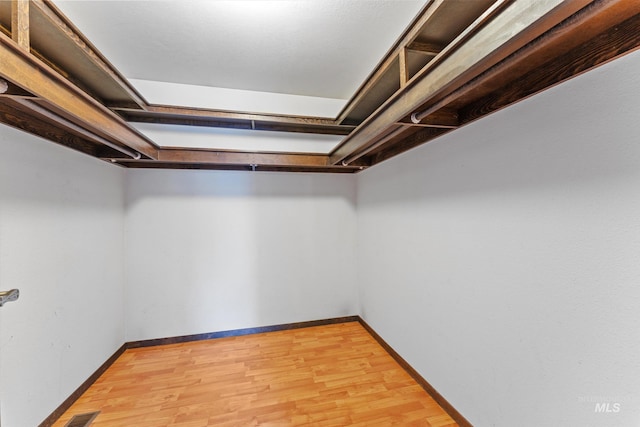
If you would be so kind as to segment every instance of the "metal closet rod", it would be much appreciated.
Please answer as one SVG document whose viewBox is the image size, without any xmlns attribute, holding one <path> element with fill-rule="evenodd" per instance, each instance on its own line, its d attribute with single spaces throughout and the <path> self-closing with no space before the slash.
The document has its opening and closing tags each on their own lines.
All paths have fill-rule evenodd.
<svg viewBox="0 0 640 427">
<path fill-rule="evenodd" d="M 418 112 L 414 112 L 411 116 L 411 121 L 416 124 L 419 124 L 423 118 L 427 116 L 429 114 L 425 114 L 429 110 L 424 110 L 426 111 Z"/>
<path fill-rule="evenodd" d="M 74 130 L 90 139 L 100 143 L 120 152 L 130 157 L 135 160 L 139 160 L 142 156 L 141 153 L 127 149 L 116 144 L 79 126 L 71 121 L 51 111 L 28 99 L 15 99 L 19 102 L 32 110 L 45 116 L 53 118 L 62 123 L 67 127 Z"/>
</svg>

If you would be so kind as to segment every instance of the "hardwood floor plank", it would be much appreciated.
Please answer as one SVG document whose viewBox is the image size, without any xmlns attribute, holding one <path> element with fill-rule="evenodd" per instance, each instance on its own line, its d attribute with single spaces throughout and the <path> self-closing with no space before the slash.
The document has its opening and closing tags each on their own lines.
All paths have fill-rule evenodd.
<svg viewBox="0 0 640 427">
<path fill-rule="evenodd" d="M 419 426 L 452 427 L 458 425 L 358 322 L 336 324 L 199 341 L 129 349 L 57 420 L 53 427 L 62 427 L 75 414 L 100 410 L 100 414 L 91 427 L 135 426 L 139 427 L 312 426 L 338 427 L 349 426 Z"/>
</svg>

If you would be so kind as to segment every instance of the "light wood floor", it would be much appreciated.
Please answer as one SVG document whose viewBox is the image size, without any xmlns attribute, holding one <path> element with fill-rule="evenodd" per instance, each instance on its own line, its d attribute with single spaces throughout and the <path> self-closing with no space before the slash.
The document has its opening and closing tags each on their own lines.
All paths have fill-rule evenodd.
<svg viewBox="0 0 640 427">
<path fill-rule="evenodd" d="M 359 323 L 352 322 L 325 326 L 127 350 L 53 426 L 63 427 L 73 415 L 101 410 L 91 427 L 114 426 L 140 427 L 269 426 L 420 426 L 449 427 L 458 426 L 433 399 L 408 375 Z"/>
</svg>

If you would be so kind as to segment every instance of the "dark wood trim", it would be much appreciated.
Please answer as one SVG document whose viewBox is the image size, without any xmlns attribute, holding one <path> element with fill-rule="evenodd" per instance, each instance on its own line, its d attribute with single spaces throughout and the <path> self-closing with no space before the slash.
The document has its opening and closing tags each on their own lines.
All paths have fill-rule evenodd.
<svg viewBox="0 0 640 427">
<path fill-rule="evenodd" d="M 446 48 L 446 45 L 430 42 L 422 42 L 413 40 L 415 41 L 408 44 L 405 49 L 413 51 L 422 53 L 426 55 L 436 56 Z"/>
<path fill-rule="evenodd" d="M 331 118 L 270 113 L 260 113 L 241 111 L 233 111 L 203 108 L 187 107 L 171 105 L 153 104 L 146 106 L 145 112 L 161 116 L 172 116 L 198 118 L 208 118 L 229 119 L 244 120 L 265 121 L 277 123 L 286 123 L 304 125 L 337 125 L 336 120 Z M 142 114 L 141 112 L 129 109 L 119 108 L 123 112 L 134 114 Z"/>
<path fill-rule="evenodd" d="M 410 42 L 415 40 L 421 30 L 436 14 L 444 4 L 444 0 L 430 0 L 422 9 L 414 20 L 405 30 L 399 40 L 390 48 L 381 61 L 365 80 L 347 103 L 339 113 L 336 119 L 338 123 L 343 123 L 349 115 L 362 100 L 366 95 L 380 80 L 385 73 L 391 68 L 394 61 L 400 51 Z"/>
<path fill-rule="evenodd" d="M 0 97 L 15 97 L 34 98 L 34 95 L 24 90 L 18 86 L 4 79 L 0 78 Z"/>
<path fill-rule="evenodd" d="M 28 52 L 30 49 L 30 36 L 29 25 L 30 27 L 29 11 L 30 1 L 12 0 L 11 3 L 11 31 L 12 39 L 24 50 Z"/>
<path fill-rule="evenodd" d="M 157 163 L 174 164 L 195 164 L 227 167 L 228 166 L 246 168 L 254 170 L 270 167 L 313 169 L 339 169 L 344 167 L 331 165 L 326 154 L 283 152 L 248 152 L 208 149 L 192 149 L 164 147 L 158 151 Z M 150 161 L 142 159 L 136 161 L 128 160 L 127 167 L 144 167 L 149 163 L 156 163 L 156 161 Z M 358 170 L 369 165 L 363 160 L 350 164 L 351 169 Z"/>
<path fill-rule="evenodd" d="M 190 335 L 137 341 L 126 342 L 60 405 L 37 427 L 49 427 L 53 425 L 62 414 L 70 408 L 73 404 L 127 349 L 155 346 L 196 341 L 269 332 L 298 329 L 302 328 L 360 321 L 360 316 L 346 316 L 342 317 L 267 326 Z"/>
<path fill-rule="evenodd" d="M 593 3 L 559 24 L 493 67 L 440 100 L 430 104 L 425 112 L 430 114 L 423 120 L 429 120 L 432 114 L 441 114 L 442 108 L 458 112 L 460 127 L 520 101 L 580 74 L 639 48 L 640 40 L 638 33 L 640 26 L 640 3 L 630 1 L 602 0 Z M 407 138 L 382 147 L 368 155 L 368 162 L 371 166 L 426 142 L 430 141 L 447 132 L 427 132 L 413 134 Z M 620 21 L 624 16 L 631 16 L 626 21 Z"/>
<path fill-rule="evenodd" d="M 124 145 L 145 155 L 150 158 L 157 158 L 157 150 L 154 143 L 129 125 L 117 115 L 81 90 L 34 56 L 23 50 L 12 40 L 0 33 L 0 60 L 2 77 L 37 97 L 46 100 L 47 104 L 56 110 L 57 114 L 73 122 L 82 123 L 82 127 L 97 135 L 107 139 L 119 141 Z"/>
<path fill-rule="evenodd" d="M 11 20 L 0 25 L 0 121 L 124 167 L 282 171 L 299 172 L 355 173 L 509 105 L 640 47 L 639 28 L 640 3 L 636 0 L 577 0 L 523 5 L 515 0 L 486 0 L 467 10 L 469 17 L 452 25 L 449 40 L 432 40 L 428 30 L 430 23 L 450 13 L 447 0 L 428 0 L 420 12 L 336 117 L 313 117 L 220 110 L 149 104 L 50 0 L 10 0 Z M 235 151 L 161 148 L 126 121 L 221 127 L 270 131 L 346 135 L 327 157 L 297 153 L 247 153 Z M 50 32 L 56 34 L 57 50 L 46 44 L 29 46 L 29 37 L 34 43 Z M 139 162 L 126 159 L 129 150 L 144 156 Z M 520 20 L 526 28 L 509 24 Z"/>
<path fill-rule="evenodd" d="M 34 11 L 41 14 L 52 26 L 60 30 L 72 44 L 76 45 L 79 49 L 83 51 L 94 67 L 108 75 L 110 79 L 124 91 L 130 99 L 129 105 L 133 108 L 139 109 L 148 103 L 144 98 L 128 81 L 98 50 L 60 10 L 49 0 L 29 0 L 32 4 Z"/>
<path fill-rule="evenodd" d="M 356 160 L 366 155 L 372 151 L 382 146 L 395 139 L 400 135 L 404 133 L 408 128 L 401 126 L 396 127 L 391 127 L 389 131 L 381 134 L 381 138 L 372 143 L 367 145 L 368 146 L 361 151 L 358 151 L 353 153 L 342 160 L 341 164 L 345 166 L 349 164 L 352 160 Z"/>
<path fill-rule="evenodd" d="M 380 147 L 376 150 L 372 152 L 367 156 L 366 161 L 373 165 L 381 162 L 401 153 L 430 141 L 454 130 L 455 129 L 437 128 L 431 128 L 425 127 L 413 134 L 399 141 L 395 141 L 395 143 Z"/>
<path fill-rule="evenodd" d="M 476 101 L 466 105 L 459 111 L 461 123 L 465 124 L 518 102 L 570 79 L 640 48 L 640 12 L 625 21 L 614 25 L 586 42 L 572 49 L 563 55 L 561 59 L 554 59 L 531 71 L 508 84 Z"/>
<path fill-rule="evenodd" d="M 62 126 L 64 132 L 73 133 L 87 140 L 104 147 L 109 147 L 119 153 L 124 154 L 133 158 L 137 157 L 137 153 L 126 146 L 99 136 L 85 129 L 81 126 L 51 111 L 49 106 L 44 102 L 27 98 L 15 98 L 15 102 L 21 105 L 24 110 L 51 123 L 56 123 Z"/>
<path fill-rule="evenodd" d="M 15 128 L 46 139 L 56 143 L 70 148 L 91 156 L 96 156 L 98 148 L 95 144 L 74 133 L 66 131 L 55 126 L 51 126 L 50 122 L 44 120 L 40 117 L 34 116 L 27 111 L 23 110 L 21 106 L 12 99 L 3 99 L 0 96 L 0 122 Z M 105 155 L 117 155 L 117 151 L 106 148 Z"/>
<path fill-rule="evenodd" d="M 510 0 L 498 0 L 467 28 L 437 56 L 418 72 L 405 87 L 399 90 L 382 104 L 377 110 L 368 117 L 329 154 L 331 163 L 338 164 L 348 157 L 352 158 L 353 153 L 362 152 L 369 145 L 376 142 L 376 137 L 395 123 L 407 117 L 425 105 L 438 100 L 483 73 L 582 8 L 592 0 L 579 0 L 562 3 L 551 10 L 541 8 L 538 12 L 541 16 L 535 15 L 528 9 L 515 8 L 502 20 L 498 28 L 490 27 L 491 23 L 511 4 Z M 510 37 L 497 48 L 490 50 L 490 44 L 486 44 L 491 31 L 502 31 L 501 37 Z M 478 60 L 460 57 L 459 50 L 462 45 L 468 48 L 482 48 L 477 54 L 487 54 Z M 506 25 L 507 18 L 512 21 L 518 19 L 535 22 L 522 29 L 513 28 Z M 440 74 L 437 82 L 426 76 L 438 69 Z M 460 74 L 449 76 L 445 70 L 461 69 Z M 439 67 L 448 60 L 450 64 L 445 68 Z M 483 32 L 487 28 L 491 29 Z"/>
<path fill-rule="evenodd" d="M 407 49 L 404 48 L 400 50 L 398 57 L 399 63 L 399 69 L 400 75 L 399 77 L 400 87 L 404 87 L 410 79 L 410 73 L 407 58 Z"/>
<path fill-rule="evenodd" d="M 262 333 L 297 329 L 335 324 L 354 322 L 359 322 L 367 331 L 394 359 L 461 427 L 472 427 L 472 425 L 407 362 L 387 343 L 358 315 L 341 317 L 249 328 L 163 338 L 126 342 L 38 426 L 41 427 L 51 427 L 63 413 L 68 410 L 79 397 L 128 349 L 157 346 L 188 342 L 239 336 Z"/>
<path fill-rule="evenodd" d="M 126 344 L 127 348 L 138 348 L 180 343 L 231 337 L 270 332 L 291 330 L 310 327 L 352 322 L 357 322 L 360 320 L 359 316 L 344 316 L 346 317 L 333 318 L 276 325 L 251 328 L 247 328 L 223 331 L 198 334 L 146 340 L 130 342 Z"/>
<path fill-rule="evenodd" d="M 456 128 L 460 126 L 459 116 L 457 110 L 449 108 L 443 108 L 425 118 L 419 123 L 413 123 L 408 116 L 395 124 L 406 126 L 421 127 L 451 128 Z"/>
<path fill-rule="evenodd" d="M 323 167 L 330 166 L 327 156 L 322 154 L 300 154 L 278 153 L 237 152 L 222 150 L 203 150 L 172 148 L 162 148 L 158 154 L 158 161 L 167 162 L 192 163 L 212 163 L 216 164 L 257 165 L 300 166 L 308 166 Z"/>
<path fill-rule="evenodd" d="M 85 381 L 60 405 L 41 423 L 40 422 L 39 427 L 49 427 L 53 425 L 62 414 L 70 408 L 73 404 L 83 393 L 87 391 L 92 384 L 122 355 L 127 348 L 127 344 L 124 344 L 105 362 Z"/>
<path fill-rule="evenodd" d="M 432 386 L 403 358 L 369 325 L 359 316 L 357 316 L 359 322 L 369 333 L 398 363 L 443 409 L 458 423 L 460 427 L 473 427 L 471 423 L 461 414 Z"/>
<path fill-rule="evenodd" d="M 554 63 L 567 63 L 566 56 L 583 43 L 587 43 L 609 28 L 618 25 L 624 16 L 630 17 L 638 13 L 640 9 L 636 2 L 620 0 L 600 0 L 592 3 L 566 19 L 484 72 L 450 93 L 434 102 L 430 102 L 427 109 L 420 112 L 426 117 L 439 113 L 440 108 L 447 108 L 457 110 L 471 102 L 490 94 L 495 91 L 501 91 L 509 84 L 516 84 L 527 90 L 526 83 L 521 80 L 522 76 L 528 73 L 537 71 L 542 74 L 546 73 L 546 63 L 550 61 Z"/>
<path fill-rule="evenodd" d="M 349 166 L 326 166 L 322 167 L 310 166 L 270 165 L 221 164 L 209 163 L 183 163 L 179 162 L 143 161 L 128 160 L 125 158 L 120 159 L 110 158 L 105 158 L 105 160 L 126 168 L 147 169 L 172 169 L 195 170 L 214 170 L 237 171 L 270 172 L 312 173 L 330 173 L 345 174 L 356 173 L 367 168 L 364 166 L 359 166 L 355 167 Z"/>
<path fill-rule="evenodd" d="M 362 159 L 355 159 L 348 165 L 334 165 L 329 162 L 329 157 L 325 154 L 293 152 L 251 152 L 197 148 L 163 147 L 157 151 L 157 156 L 155 160 L 144 159 L 132 160 L 118 156 L 115 160 L 122 166 L 133 168 L 203 169 L 236 170 L 245 170 L 307 172 L 350 173 L 362 170 L 369 166 L 368 160 Z M 114 161 L 114 157 L 104 157 L 103 160 Z"/>
<path fill-rule="evenodd" d="M 236 111 L 232 111 L 164 105 L 146 105 L 144 111 L 137 109 L 113 107 L 111 108 L 127 121 L 132 122 L 214 127 L 275 131 L 322 134 L 347 135 L 356 127 L 349 125 L 341 125 L 331 118 L 304 116 L 272 114 L 262 113 L 264 114 Z"/>
</svg>

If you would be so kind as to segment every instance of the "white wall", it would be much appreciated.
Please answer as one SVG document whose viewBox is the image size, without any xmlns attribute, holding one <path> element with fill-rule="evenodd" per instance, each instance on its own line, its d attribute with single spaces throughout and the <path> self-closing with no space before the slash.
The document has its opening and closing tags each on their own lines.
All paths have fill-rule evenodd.
<svg viewBox="0 0 640 427">
<path fill-rule="evenodd" d="M 207 171 L 128 170 L 126 184 L 126 335 L 128 341 L 295 322 L 357 314 L 357 293 L 355 281 L 355 176 Z"/>
<path fill-rule="evenodd" d="M 125 341 L 284 323 L 356 314 L 358 309 L 355 276 L 355 177 L 334 175 L 187 171 L 126 171 L 113 166 L 4 126 L 0 128 L 0 289 L 21 288 L 20 300 L 0 308 L 0 405 L 3 427 L 38 425 Z"/>
<path fill-rule="evenodd" d="M 35 426 L 42 421 L 110 356 L 122 345 L 124 338 L 122 299 L 123 289 L 123 171 L 100 161 L 7 127 L 0 124 L 0 291 L 18 287 L 21 292 L 20 301 L 9 303 L 0 309 L 0 394 L 2 425 L 6 427 Z"/>
<path fill-rule="evenodd" d="M 125 341 L 361 314 L 380 334 L 476 426 L 636 426 L 640 421 L 640 316 L 636 307 L 640 297 L 640 198 L 640 122 L 637 117 L 640 94 L 640 52 L 596 70 L 355 176 L 196 171 L 123 170 L 11 129 L 0 126 L 0 289 L 21 288 L 21 299 L 0 309 L 0 400 L 4 427 L 35 425 L 45 417 Z M 595 413 L 595 403 L 620 404 L 618 413 Z"/>
<path fill-rule="evenodd" d="M 636 52 L 358 175 L 358 266 L 363 317 L 466 417 L 476 426 L 637 426 L 640 422 L 640 187 L 640 54 Z M 619 403 L 619 413 L 595 413 L 595 403 Z"/>
</svg>

